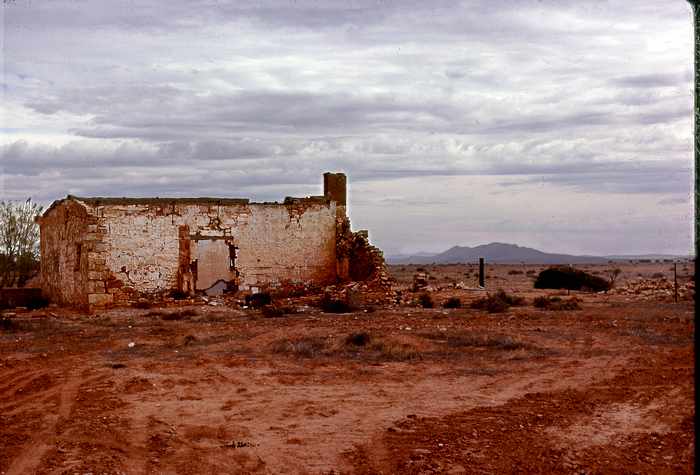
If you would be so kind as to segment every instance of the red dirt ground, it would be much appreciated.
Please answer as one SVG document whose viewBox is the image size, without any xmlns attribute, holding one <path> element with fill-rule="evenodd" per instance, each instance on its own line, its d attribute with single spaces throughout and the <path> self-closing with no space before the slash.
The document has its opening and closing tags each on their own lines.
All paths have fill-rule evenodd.
<svg viewBox="0 0 700 475">
<path fill-rule="evenodd" d="M 69 310 L 52 308 L 16 314 L 11 327 L 0 329 L 0 474 L 147 473 L 207 474 L 238 473 L 694 473 L 693 302 L 687 300 L 676 303 L 623 295 L 579 294 L 582 310 L 550 311 L 533 308 L 532 297 L 558 292 L 533 290 L 531 275 L 507 273 L 515 269 L 539 269 L 535 266 L 489 266 L 487 285 L 524 296 L 526 304 L 493 314 L 468 308 L 452 309 L 386 305 L 346 314 L 326 314 L 310 306 L 279 318 L 264 318 L 259 310 L 207 305 L 112 309 L 92 316 Z M 467 266 L 425 266 L 436 287 L 460 279 L 473 286 L 474 275 L 464 276 Z M 449 288 L 431 294 L 437 304 L 454 295 L 469 303 L 484 292 Z M 619 285 L 639 274 L 668 273 L 668 264 L 624 268 Z M 391 267 L 405 296 L 416 266 Z M 370 339 L 363 346 L 347 341 L 349 335 L 366 332 Z M 688 268 L 681 277 L 686 282 L 693 270 Z"/>
</svg>

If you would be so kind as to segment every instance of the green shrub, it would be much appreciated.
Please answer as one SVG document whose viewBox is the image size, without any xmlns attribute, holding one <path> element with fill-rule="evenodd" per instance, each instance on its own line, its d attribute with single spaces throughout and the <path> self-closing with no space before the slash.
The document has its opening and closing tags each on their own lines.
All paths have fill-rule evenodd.
<svg viewBox="0 0 700 475">
<path fill-rule="evenodd" d="M 560 289 L 597 291 L 606 291 L 610 289 L 610 282 L 604 279 L 569 266 L 559 266 L 546 269 L 539 274 L 533 286 L 538 289 Z"/>
</svg>

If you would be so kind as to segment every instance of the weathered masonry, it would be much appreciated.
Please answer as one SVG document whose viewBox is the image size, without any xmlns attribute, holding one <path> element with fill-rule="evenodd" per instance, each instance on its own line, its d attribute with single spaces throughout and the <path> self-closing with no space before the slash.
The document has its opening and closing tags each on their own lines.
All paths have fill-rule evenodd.
<svg viewBox="0 0 700 475">
<path fill-rule="evenodd" d="M 382 252 L 368 243 L 366 231 L 352 233 L 346 213 L 346 176 L 340 173 L 325 173 L 324 178 L 324 195 L 301 198 L 287 198 L 281 203 L 251 203 L 246 199 L 202 198 L 85 198 L 70 196 L 54 202 L 38 220 L 41 234 L 42 290 L 51 301 L 64 305 L 91 307 L 130 303 L 141 297 L 155 297 L 175 291 L 191 295 L 199 291 L 224 290 L 253 290 L 300 282 L 324 284 L 347 280 L 377 280 L 384 269 Z"/>
</svg>

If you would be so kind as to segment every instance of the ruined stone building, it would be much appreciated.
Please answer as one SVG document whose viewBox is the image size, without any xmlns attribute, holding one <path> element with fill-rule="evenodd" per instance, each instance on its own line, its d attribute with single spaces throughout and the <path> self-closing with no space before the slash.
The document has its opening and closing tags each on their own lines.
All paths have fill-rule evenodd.
<svg viewBox="0 0 700 475">
<path fill-rule="evenodd" d="M 58 304 L 89 307 L 131 303 L 143 296 L 156 297 L 175 291 L 188 294 L 224 287 L 228 290 L 258 290 L 293 283 L 327 284 L 347 280 L 376 280 L 384 267 L 382 252 L 369 244 L 366 231 L 352 233 L 346 211 L 346 176 L 340 173 L 324 173 L 324 195 L 301 198 L 287 197 L 283 202 L 253 203 L 246 199 L 206 198 L 83 198 L 70 195 L 53 203 L 38 220 L 41 236 L 41 274 L 43 291 L 50 300 Z"/>
</svg>

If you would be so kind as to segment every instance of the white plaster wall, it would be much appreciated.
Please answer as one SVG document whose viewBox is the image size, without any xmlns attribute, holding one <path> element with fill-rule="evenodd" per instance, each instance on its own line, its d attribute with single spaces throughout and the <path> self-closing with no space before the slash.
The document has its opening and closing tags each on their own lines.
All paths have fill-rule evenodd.
<svg viewBox="0 0 700 475">
<path fill-rule="evenodd" d="M 317 203 L 289 206 L 278 204 L 229 205 L 225 206 L 200 204 L 158 205 L 107 205 L 94 210 L 107 230 L 104 240 L 106 247 L 106 266 L 116 278 L 142 292 L 152 292 L 176 288 L 179 250 L 178 228 L 188 224 L 191 234 L 232 235 L 238 248 L 236 264 L 243 285 L 251 286 L 283 280 L 304 280 L 329 281 L 335 278 L 335 231 L 336 215 L 335 202 L 327 204 Z"/>
</svg>

